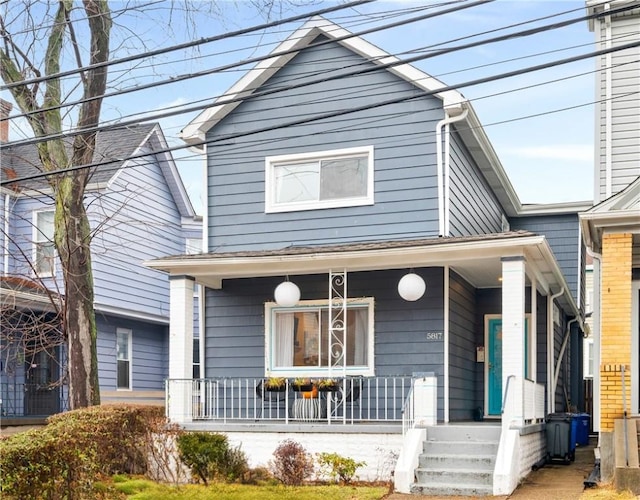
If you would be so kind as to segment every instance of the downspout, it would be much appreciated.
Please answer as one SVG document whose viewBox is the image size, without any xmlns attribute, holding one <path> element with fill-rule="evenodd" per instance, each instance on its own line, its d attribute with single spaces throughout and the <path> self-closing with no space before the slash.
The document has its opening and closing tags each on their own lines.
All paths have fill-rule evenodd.
<svg viewBox="0 0 640 500">
<path fill-rule="evenodd" d="M 551 389 L 550 384 L 554 378 L 554 369 L 555 355 L 554 357 L 555 345 L 554 324 L 553 320 L 554 300 L 564 294 L 564 287 L 561 287 L 559 293 L 547 297 L 547 382 L 549 389 Z M 555 412 L 555 391 L 548 390 L 547 395 L 547 413 L 551 413 Z"/>
<path fill-rule="evenodd" d="M 449 124 L 464 120 L 467 117 L 468 109 L 464 109 L 462 113 L 456 117 L 450 119 L 446 124 L 444 170 L 444 195 L 445 201 L 444 205 L 445 231 L 446 236 L 450 236 L 450 128 Z"/>
<path fill-rule="evenodd" d="M 555 396 L 559 374 L 559 372 L 562 361 L 567 344 L 570 337 L 571 329 L 572 324 L 578 321 L 577 317 L 570 320 L 567 325 L 564 338 L 562 344 L 561 348 L 555 368 L 552 390 L 552 394 Z M 569 409 L 567 407 L 567 412 Z"/>
<path fill-rule="evenodd" d="M 594 405 L 592 419 L 593 431 L 598 433 L 598 448 L 600 445 L 600 415 L 601 411 L 600 404 L 600 370 L 599 372 L 600 360 L 601 318 L 601 271 L 602 255 L 594 251 L 586 245 L 587 253 L 592 256 L 597 266 L 594 265 L 593 287 L 594 293 L 594 301 L 597 305 L 592 307 L 593 312 L 592 316 L 593 324 L 594 356 L 593 363 L 594 367 L 593 380 L 593 399 Z"/>
<path fill-rule="evenodd" d="M 460 115 L 456 116 L 449 116 L 450 110 L 445 108 L 445 118 L 439 121 L 436 125 L 436 158 L 438 193 L 439 234 L 439 236 L 448 236 L 448 214 L 445 216 L 445 210 L 448 210 L 448 195 L 449 181 L 448 177 L 449 161 L 449 124 L 462 120 L 467 116 L 468 110 L 464 109 Z M 443 154 L 442 135 L 442 130 L 446 125 L 446 137 L 445 146 L 446 150 Z M 445 181 L 445 171 L 447 176 Z"/>
</svg>

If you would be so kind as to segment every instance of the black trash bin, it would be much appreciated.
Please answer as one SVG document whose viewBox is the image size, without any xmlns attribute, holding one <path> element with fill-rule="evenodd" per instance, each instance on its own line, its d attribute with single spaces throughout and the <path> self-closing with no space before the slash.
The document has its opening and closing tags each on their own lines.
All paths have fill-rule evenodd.
<svg viewBox="0 0 640 500">
<path fill-rule="evenodd" d="M 575 459 L 577 421 L 574 417 L 572 413 L 553 413 L 546 416 L 547 461 L 558 460 L 562 460 L 566 465 Z"/>
</svg>

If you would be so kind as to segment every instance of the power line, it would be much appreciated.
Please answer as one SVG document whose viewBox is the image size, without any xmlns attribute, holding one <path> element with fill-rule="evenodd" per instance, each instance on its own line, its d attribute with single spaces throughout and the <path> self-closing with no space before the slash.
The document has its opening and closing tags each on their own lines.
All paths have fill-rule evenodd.
<svg viewBox="0 0 640 500">
<path fill-rule="evenodd" d="M 498 42 L 531 35 L 546 31 L 563 27 L 590 19 L 601 17 L 603 13 L 596 13 L 500 36 L 442 49 L 426 54 L 422 54 L 406 59 L 401 59 L 367 68 L 337 74 L 273 89 L 255 92 L 240 97 L 217 100 L 213 105 L 218 106 L 252 99 L 343 78 L 350 76 L 358 76 L 385 69 L 451 53 L 457 51 L 475 47 L 486 44 Z M 16 144 L 28 144 L 90 132 L 135 124 L 137 120 L 121 122 L 107 126 L 98 126 L 85 129 L 58 133 L 22 141 Z M 197 106 L 183 107 L 176 111 L 148 116 L 146 120 L 154 120 L 205 109 L 211 106 L 209 103 Z M 193 78 L 216 72 L 247 63 L 245 61 L 241 63 L 234 63 L 186 76 Z M 297 52 L 301 49 L 294 49 L 275 53 L 255 59 L 260 60 L 268 59 L 290 53 Z M 308 48 L 360 35 L 351 34 L 317 44 L 310 44 Z M 606 16 L 636 7 L 627 5 L 614 10 L 607 11 Z M 148 88 L 162 84 L 161 82 L 156 82 L 134 89 Z M 430 13 L 425 16 L 441 15 L 459 7 L 436 13 Z M 373 28 L 360 33 L 368 33 L 380 28 Z M 471 5 L 474 6 L 479 3 L 486 3 L 486 0 L 482 0 Z"/>
<path fill-rule="evenodd" d="M 373 0 L 356 0 L 343 4 L 339 4 L 335 6 L 317 10 L 310 13 L 301 14 L 280 20 L 262 24 L 227 33 L 180 44 L 169 47 L 146 52 L 82 67 L 53 74 L 21 81 L 0 86 L 0 90 L 9 89 L 19 86 L 43 82 L 49 79 L 57 79 L 75 74 L 84 72 L 102 67 L 128 62 L 139 59 L 151 57 L 173 51 L 180 50 L 225 39 L 268 28 L 304 19 L 310 16 L 321 15 L 335 11 L 372 2 Z"/>
<path fill-rule="evenodd" d="M 570 63 L 585 59 L 640 46 L 640 40 L 623 45 L 595 51 L 590 53 L 574 56 L 529 67 L 485 77 L 443 87 L 436 90 L 422 91 L 414 95 L 401 97 L 356 107 L 346 110 L 333 111 L 306 118 L 295 120 L 275 126 L 270 126 L 223 136 L 208 140 L 199 141 L 193 144 L 170 147 L 154 151 L 153 154 L 160 154 L 205 145 L 210 145 L 233 139 L 257 134 L 269 131 L 283 129 L 367 110 L 374 109 L 389 105 L 421 99 L 439 93 L 464 87 L 477 85 L 541 70 L 556 66 Z M 112 163 L 117 160 L 112 160 L 65 168 L 57 171 L 34 174 L 15 179 L 0 181 L 0 187 L 23 181 L 72 172 L 77 170 L 91 168 Z M 149 155 L 149 152 L 127 157 L 127 160 L 142 158 Z"/>
<path fill-rule="evenodd" d="M 165 80 L 155 81 L 148 84 L 140 85 L 100 95 L 77 100 L 70 103 L 65 103 L 16 115 L 12 118 L 27 117 L 31 115 L 93 101 L 148 89 L 167 84 L 172 84 L 191 79 L 198 78 L 259 62 L 276 57 L 297 53 L 301 49 L 290 49 L 254 57 L 212 68 L 195 73 L 190 73 L 169 78 Z M 317 47 L 343 41 L 382 30 L 389 29 L 443 15 L 495 1 L 496 0 L 477 0 L 469 4 L 462 5 L 439 11 L 371 28 L 360 32 L 349 33 L 343 36 L 314 43 L 308 45 L 308 47 Z M 444 4 L 456 4 L 463 0 L 455 0 Z M 12 86 L 25 84 L 22 81 L 17 84 L 12 84 Z M 91 129 L 83 129 L 82 133 L 89 131 Z M 5 87 L 0 86 L 0 90 Z"/>
</svg>

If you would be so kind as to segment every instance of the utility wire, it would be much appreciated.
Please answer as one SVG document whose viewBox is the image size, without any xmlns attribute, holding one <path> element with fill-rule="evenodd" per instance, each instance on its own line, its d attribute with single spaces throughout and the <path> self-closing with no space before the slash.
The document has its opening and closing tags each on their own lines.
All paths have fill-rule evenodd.
<svg viewBox="0 0 640 500">
<path fill-rule="evenodd" d="M 473 86 L 541 70 L 556 66 L 570 63 L 585 59 L 632 48 L 640 47 L 640 40 L 631 43 L 566 58 L 512 71 L 502 73 L 442 87 L 435 90 L 422 91 L 415 95 L 405 96 L 343 110 L 333 111 L 306 118 L 290 121 L 281 125 L 263 127 L 252 130 L 227 135 L 207 140 L 199 141 L 191 144 L 164 148 L 154 151 L 153 154 L 166 153 L 189 148 L 215 144 L 234 139 L 258 134 L 269 131 L 283 129 L 367 110 L 374 109 L 398 103 L 412 101 L 462 87 Z M 0 181 L 0 186 L 10 185 L 17 182 L 41 178 L 109 164 L 115 161 L 125 161 L 125 159 L 110 159 L 112 160 L 70 167 L 52 172 L 39 173 L 8 180 Z M 126 160 L 141 158 L 149 155 L 149 153 L 142 153 L 129 156 Z"/>
<path fill-rule="evenodd" d="M 340 79 L 351 76 L 358 76 L 415 62 L 490 43 L 498 42 L 531 35 L 562 27 L 602 16 L 602 13 L 596 13 L 539 27 L 443 49 L 426 54 L 422 54 L 406 59 L 398 59 L 392 56 L 394 61 L 354 71 L 340 73 L 299 83 L 267 90 L 259 91 L 233 98 L 219 99 L 212 104 L 183 107 L 180 110 L 147 116 L 147 120 L 154 120 L 205 109 L 212 106 L 219 106 L 253 99 L 291 90 Z M 84 133 L 131 125 L 137 123 L 137 120 L 120 122 L 109 126 L 100 125 L 84 129 L 53 134 L 18 142 L 17 144 L 27 144 L 65 137 L 69 137 Z M 187 76 L 191 78 L 201 76 L 239 65 L 239 63 L 233 63 Z M 270 54 L 265 57 L 255 58 L 257 61 L 301 51 L 299 48 Z M 626 11 L 640 5 L 639 1 L 636 5 L 627 5 L 611 11 L 607 11 L 607 15 Z M 350 38 L 358 35 L 351 33 L 349 35 L 326 41 L 318 45 L 323 45 L 329 42 L 336 42 L 346 38 Z M 152 83 L 135 89 L 147 88 L 159 85 L 159 83 Z M 450 9 L 434 14 L 439 15 L 450 11 Z M 367 33 L 379 28 L 373 28 L 361 33 Z M 307 47 L 316 47 L 316 44 L 311 44 Z M 486 3 L 487 0 L 482 0 L 478 3 Z M 434 16 L 433 13 L 426 16 Z M 245 92 L 251 91 L 245 88 Z M 133 90 L 125 90 L 129 92 Z"/>
<path fill-rule="evenodd" d="M 143 58 L 151 57 L 173 51 L 179 50 L 213 42 L 252 32 L 266 29 L 283 24 L 298 21 L 311 16 L 320 15 L 371 2 L 375 0 L 354 0 L 354 1 L 314 11 L 310 13 L 306 13 L 275 21 L 245 28 L 224 34 L 218 35 L 159 49 L 99 63 L 40 77 L 0 86 L 0 90 L 8 89 L 23 85 L 38 83 L 51 79 L 58 79 L 67 76 L 111 65 L 124 63 Z"/>
<path fill-rule="evenodd" d="M 167 84 L 176 83 L 187 80 L 202 77 L 259 62 L 273 58 L 298 53 L 300 48 L 274 52 L 264 55 L 246 59 L 201 71 L 172 77 L 166 80 L 161 80 L 116 91 L 86 98 L 75 101 L 16 115 L 12 118 L 18 118 L 93 101 L 148 89 Z M 496 0 L 477 0 L 469 4 L 461 5 L 452 8 L 430 13 L 384 25 L 374 27 L 357 33 L 353 32 L 343 36 L 309 44 L 306 48 L 319 47 L 346 40 L 375 32 L 393 28 L 447 14 L 495 1 Z M 25 82 L 19 82 L 10 86 L 23 85 Z M 76 134 L 92 130 L 83 128 L 82 132 L 76 132 Z M 456 0 L 448 3 L 457 3 L 461 0 Z M 0 91 L 4 88 L 10 88 L 0 86 Z"/>
</svg>

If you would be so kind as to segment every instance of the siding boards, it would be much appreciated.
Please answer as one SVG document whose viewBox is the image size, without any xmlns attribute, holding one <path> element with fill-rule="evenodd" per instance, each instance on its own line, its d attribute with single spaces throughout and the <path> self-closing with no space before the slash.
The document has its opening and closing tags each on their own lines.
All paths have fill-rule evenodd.
<svg viewBox="0 0 640 500">
<path fill-rule="evenodd" d="M 293 127 L 273 130 L 213 143 L 208 147 L 209 223 L 209 249 L 230 251 L 248 249 L 254 250 L 280 248 L 293 243 L 300 245 L 327 244 L 371 240 L 373 234 L 379 240 L 437 236 L 437 214 L 432 212 L 437 205 L 434 130 L 436 122 L 443 117 L 442 104 L 438 98 L 427 97 L 418 100 L 345 115 Z M 265 156 L 339 149 L 360 145 L 374 145 L 375 204 L 371 206 L 265 214 Z M 207 134 L 207 139 L 213 141 L 228 134 L 248 132 L 253 129 L 280 125 L 289 121 L 355 106 L 377 103 L 392 96 L 416 95 L 416 88 L 387 71 L 379 71 L 360 77 L 348 77 L 244 101 Z M 320 47 L 304 49 L 264 85 L 262 91 L 313 78 L 318 74 L 334 74 L 351 70 L 356 67 L 372 67 L 370 63 L 336 43 Z"/>
<path fill-rule="evenodd" d="M 151 314 L 169 316 L 168 278 L 165 273 L 142 267 L 143 261 L 169 254 L 184 253 L 185 241 L 182 232 L 180 214 L 155 158 L 151 156 L 135 162 L 133 167 L 122 170 L 106 192 L 93 195 L 90 215 L 93 227 L 100 227 L 93 241 L 93 266 L 95 278 L 95 293 L 97 306 L 106 305 Z"/>
<path fill-rule="evenodd" d="M 611 181 L 612 195 L 620 191 L 637 178 L 640 161 L 640 128 L 638 120 L 640 113 L 640 100 L 635 93 L 640 86 L 640 48 L 636 47 L 611 53 L 612 76 L 611 83 L 611 101 L 606 101 L 606 86 L 605 69 L 607 65 L 605 55 L 598 58 L 599 79 L 597 83 L 601 102 L 598 106 L 598 115 L 600 122 L 599 144 L 596 151 L 599 157 L 599 174 L 596 178 L 598 192 L 596 202 L 604 200 L 607 196 L 606 189 L 606 168 L 605 159 L 606 155 L 605 114 L 606 106 L 611 105 L 611 142 L 612 164 Z M 637 12 L 626 15 L 614 16 L 611 22 L 611 43 L 613 47 L 640 39 L 640 17 Z M 597 33 L 599 48 L 604 48 L 607 37 L 604 21 L 600 21 Z"/>
<path fill-rule="evenodd" d="M 348 297 L 374 296 L 375 302 L 375 372 L 377 376 L 410 375 L 415 372 L 434 372 L 438 378 L 439 408 L 443 409 L 443 360 L 444 346 L 442 341 L 426 341 L 426 332 L 443 332 L 443 279 L 442 268 L 417 269 L 428 284 L 425 296 L 417 302 L 409 303 L 398 297 L 396 286 L 404 271 L 359 272 L 348 275 Z M 265 372 L 265 331 L 264 302 L 273 301 L 273 291 L 282 279 L 275 278 L 225 280 L 221 290 L 206 290 L 206 377 L 263 377 Z M 326 299 L 328 294 L 328 275 L 323 275 L 289 277 L 302 289 L 302 300 Z"/>
<path fill-rule="evenodd" d="M 579 223 L 577 214 L 569 214 L 565 215 L 548 215 L 512 218 L 510 222 L 512 229 L 527 230 L 545 236 L 564 275 L 573 297 L 578 301 L 579 264 L 578 260 L 582 249 L 579 231 Z"/>
<path fill-rule="evenodd" d="M 124 328 L 132 330 L 132 390 L 163 390 L 164 380 L 168 375 L 168 327 L 163 325 L 156 325 L 109 316 L 97 315 L 98 336 L 97 341 L 99 364 L 99 381 L 101 390 L 113 390 L 117 389 L 116 378 L 117 371 L 116 358 L 116 328 Z"/>
<path fill-rule="evenodd" d="M 450 168 L 450 236 L 464 236 L 491 233 L 499 233 L 502 229 L 502 218 L 503 212 L 498 201 L 457 133 L 452 132 L 451 137 Z"/>
<path fill-rule="evenodd" d="M 478 365 L 483 365 L 476 362 L 476 346 L 484 344 L 482 328 L 478 326 L 476 319 L 476 304 L 475 290 L 472 286 L 452 271 L 450 275 L 449 298 L 450 313 L 449 322 L 449 338 L 450 346 L 449 355 L 450 421 L 471 420 L 474 415 L 474 409 L 482 405 L 482 398 L 483 390 L 478 390 L 476 384 L 479 375 Z"/>
</svg>

